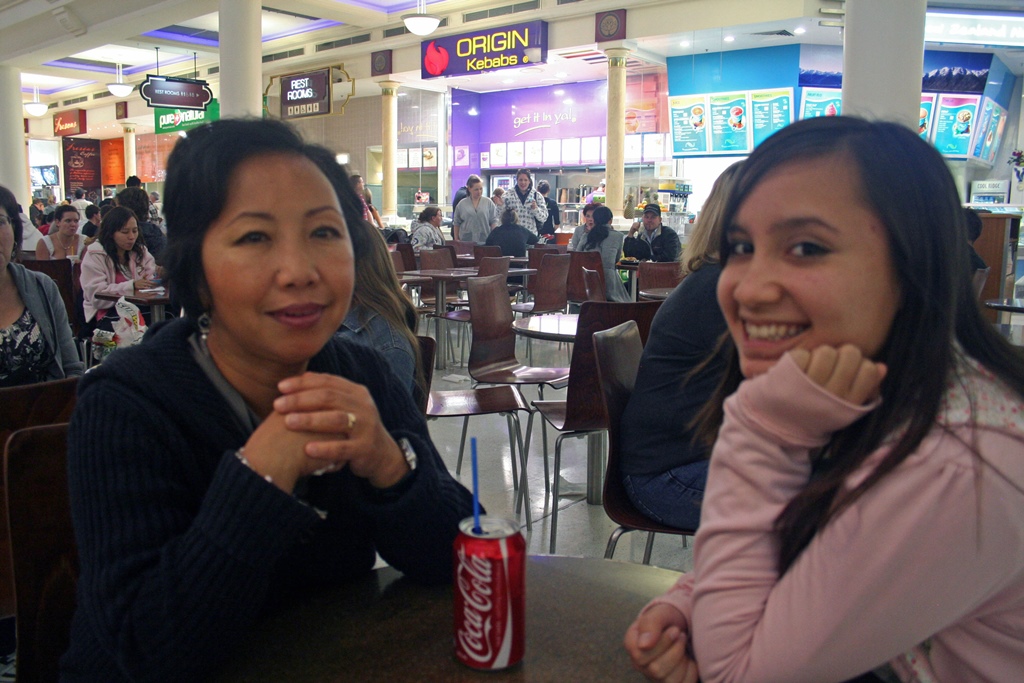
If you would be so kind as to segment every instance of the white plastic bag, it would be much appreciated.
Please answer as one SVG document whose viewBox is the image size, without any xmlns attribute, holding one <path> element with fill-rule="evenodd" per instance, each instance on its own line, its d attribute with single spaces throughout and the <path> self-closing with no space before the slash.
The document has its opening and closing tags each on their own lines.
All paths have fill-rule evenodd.
<svg viewBox="0 0 1024 683">
<path fill-rule="evenodd" d="M 122 296 L 115 304 L 115 309 L 120 319 L 113 324 L 116 343 L 119 348 L 134 345 L 140 342 L 147 329 L 139 308 L 135 305 L 126 301 Z"/>
</svg>

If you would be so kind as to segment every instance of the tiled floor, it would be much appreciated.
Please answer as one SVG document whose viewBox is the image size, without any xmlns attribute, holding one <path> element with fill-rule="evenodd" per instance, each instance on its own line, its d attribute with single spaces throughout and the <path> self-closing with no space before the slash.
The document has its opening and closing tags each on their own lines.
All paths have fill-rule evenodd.
<svg viewBox="0 0 1024 683">
<path fill-rule="evenodd" d="M 500 416 L 481 416 L 470 419 L 468 436 L 477 436 L 481 501 L 489 513 L 515 519 L 509 444 L 505 419 Z M 556 553 L 560 555 L 603 557 L 609 536 L 616 526 L 607 516 L 600 505 L 589 505 L 583 495 L 560 498 Z M 532 499 L 533 531 L 526 533 L 524 516 L 519 518 L 531 554 L 547 554 L 550 535 L 551 497 L 545 497 L 541 433 L 538 416 L 529 450 L 528 479 Z M 684 549 L 679 536 L 658 535 L 655 540 L 651 564 L 679 571 L 692 569 L 692 538 Z M 450 471 L 455 474 L 462 426 L 462 419 L 431 420 L 429 426 L 434 442 Z M 566 439 L 563 446 L 562 475 L 571 482 L 586 483 L 586 441 L 582 439 Z M 551 342 L 533 341 L 532 365 L 568 367 L 568 349 Z M 647 534 L 632 532 L 619 539 L 615 555 L 618 560 L 641 562 Z M 470 387 L 470 382 L 451 382 L 442 378 L 458 375 L 468 379 L 468 372 L 465 367 L 450 367 L 445 371 L 435 371 L 433 390 L 462 389 Z M 468 488 L 472 485 L 468 438 L 461 475 L 456 475 Z M 537 387 L 528 386 L 523 389 L 527 402 L 537 399 Z M 549 452 L 553 464 L 555 431 L 548 429 Z M 564 397 L 564 390 L 556 393 L 547 388 L 544 399 Z M 520 340 L 519 359 L 526 362 L 525 344 Z M 524 436 L 526 429 L 526 414 L 521 420 Z"/>
</svg>

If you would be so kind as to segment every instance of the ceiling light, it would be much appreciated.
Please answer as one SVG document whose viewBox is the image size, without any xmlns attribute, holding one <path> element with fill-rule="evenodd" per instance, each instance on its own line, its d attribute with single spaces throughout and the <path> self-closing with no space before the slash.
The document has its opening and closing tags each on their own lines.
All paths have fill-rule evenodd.
<svg viewBox="0 0 1024 683">
<path fill-rule="evenodd" d="M 806 33 L 806 29 L 803 27 L 798 27 L 794 29 L 794 34 L 799 35 Z"/>
<path fill-rule="evenodd" d="M 725 36 L 724 38 L 724 42 L 734 42 L 735 38 L 734 36 Z"/>
<path fill-rule="evenodd" d="M 123 67 L 119 62 L 116 66 L 116 82 L 107 84 L 108 91 L 114 96 L 118 98 L 123 98 L 129 96 L 134 89 L 134 85 L 123 82 Z"/>
<path fill-rule="evenodd" d="M 39 101 L 39 93 L 38 86 L 34 86 L 34 98 L 32 102 L 24 103 L 24 109 L 29 115 L 37 118 L 45 115 L 49 108 L 48 104 Z"/>
<path fill-rule="evenodd" d="M 686 48 L 690 47 L 690 41 L 684 40 L 679 43 L 679 47 Z"/>
<path fill-rule="evenodd" d="M 478 111 L 475 107 L 471 107 L 468 111 L 467 114 L 471 116 L 477 116 L 479 112 Z"/>
<path fill-rule="evenodd" d="M 569 98 L 563 100 L 563 104 L 567 105 L 571 105 L 574 103 L 573 99 Z"/>
<path fill-rule="evenodd" d="M 441 21 L 441 17 L 426 13 L 426 0 L 417 0 L 416 13 L 404 15 L 402 17 L 403 22 L 407 29 L 412 33 L 419 36 L 427 36 L 434 32 L 438 27 Z"/>
</svg>

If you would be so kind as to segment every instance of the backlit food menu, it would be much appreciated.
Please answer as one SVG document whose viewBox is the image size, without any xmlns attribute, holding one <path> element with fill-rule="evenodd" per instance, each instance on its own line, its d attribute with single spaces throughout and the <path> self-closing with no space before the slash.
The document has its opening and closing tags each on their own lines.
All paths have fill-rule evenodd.
<svg viewBox="0 0 1024 683">
<path fill-rule="evenodd" d="M 753 146 L 757 146 L 773 133 L 793 122 L 793 92 L 792 88 L 753 91 L 750 94 L 750 114 L 752 122 Z"/>
<path fill-rule="evenodd" d="M 672 151 L 674 156 L 706 154 L 708 149 L 707 130 L 707 99 L 705 95 L 670 96 L 669 101 L 671 115 L 672 133 Z"/>
<path fill-rule="evenodd" d="M 974 130 L 980 95 L 939 94 L 933 134 L 933 144 L 945 156 L 955 158 L 967 158 L 972 134 Z"/>
<path fill-rule="evenodd" d="M 709 97 L 710 126 L 711 140 L 710 150 L 712 154 L 748 154 L 751 150 L 748 115 L 749 107 L 747 92 L 713 93 Z"/>
<path fill-rule="evenodd" d="M 802 92 L 801 111 L 800 118 L 803 119 L 821 116 L 841 116 L 841 89 L 805 87 Z"/>
<path fill-rule="evenodd" d="M 977 131 L 971 149 L 971 157 L 991 166 L 995 160 L 995 155 L 1000 143 L 1007 116 L 1007 111 L 992 100 L 986 97 L 981 102 L 981 113 L 979 117 Z"/>
<path fill-rule="evenodd" d="M 930 137 L 932 125 L 934 108 L 936 97 L 936 93 L 923 93 L 921 97 L 921 104 L 919 114 L 919 133 L 922 138 L 927 140 Z"/>
</svg>

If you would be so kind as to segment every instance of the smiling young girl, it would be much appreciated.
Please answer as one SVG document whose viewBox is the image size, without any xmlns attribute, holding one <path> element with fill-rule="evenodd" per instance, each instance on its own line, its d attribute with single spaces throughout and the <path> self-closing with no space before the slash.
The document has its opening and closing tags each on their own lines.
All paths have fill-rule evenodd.
<svg viewBox="0 0 1024 683">
<path fill-rule="evenodd" d="M 829 117 L 796 122 L 762 144 L 740 170 L 726 212 L 718 296 L 734 347 L 725 379 L 705 416 L 705 433 L 717 435 L 694 553 L 695 570 L 644 610 L 626 634 L 626 645 L 638 669 L 657 680 L 711 681 L 844 681 L 874 671 L 906 681 L 1016 681 L 1024 666 L 1024 361 L 981 316 L 971 291 L 963 218 L 953 180 L 937 151 L 901 125 Z"/>
</svg>

